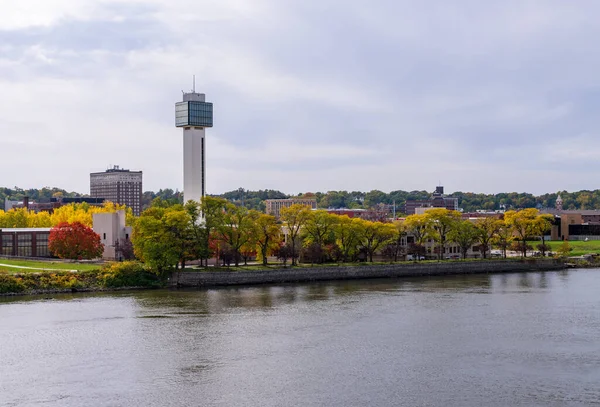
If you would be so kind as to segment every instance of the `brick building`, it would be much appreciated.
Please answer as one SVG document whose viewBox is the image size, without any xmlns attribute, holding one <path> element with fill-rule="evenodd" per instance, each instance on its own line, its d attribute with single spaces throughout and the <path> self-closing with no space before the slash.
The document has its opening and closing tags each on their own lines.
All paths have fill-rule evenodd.
<svg viewBox="0 0 600 407">
<path fill-rule="evenodd" d="M 115 166 L 103 172 L 95 173 L 90 173 L 90 193 L 91 197 L 101 197 L 108 201 L 132 208 L 134 216 L 140 216 L 142 205 L 142 171 L 132 171 Z"/>
</svg>

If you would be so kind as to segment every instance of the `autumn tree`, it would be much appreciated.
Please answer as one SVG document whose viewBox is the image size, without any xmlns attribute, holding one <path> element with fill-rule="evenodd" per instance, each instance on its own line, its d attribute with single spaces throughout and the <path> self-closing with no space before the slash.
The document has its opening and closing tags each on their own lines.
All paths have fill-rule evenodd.
<svg viewBox="0 0 600 407">
<path fill-rule="evenodd" d="M 202 248 L 204 255 L 200 258 L 206 260 L 215 252 L 218 258 L 218 254 L 219 246 L 216 239 L 217 231 L 224 225 L 224 214 L 228 203 L 225 199 L 207 196 L 204 196 L 200 204 L 200 211 L 202 215 L 202 225 L 204 229 L 202 241 Z"/>
<path fill-rule="evenodd" d="M 309 207 L 299 204 L 294 204 L 286 208 L 281 208 L 280 217 L 283 224 L 287 230 L 287 233 L 292 252 L 294 255 L 292 258 L 292 265 L 296 265 L 297 261 L 295 256 L 298 251 L 297 242 L 301 229 L 310 218 L 311 210 Z"/>
<path fill-rule="evenodd" d="M 551 231 L 552 225 L 554 220 L 554 216 L 549 214 L 538 214 L 533 221 L 534 223 L 533 227 L 534 231 L 540 238 L 541 242 L 540 249 L 544 257 L 547 249 L 547 245 L 545 243 L 545 238 L 547 233 Z"/>
<path fill-rule="evenodd" d="M 366 220 L 360 220 L 361 227 L 357 229 L 361 247 L 366 251 L 370 262 L 373 262 L 373 255 L 381 246 L 395 237 L 397 231 L 394 225 L 387 223 L 364 221 Z"/>
<path fill-rule="evenodd" d="M 262 261 L 265 266 L 268 264 L 268 256 L 276 252 L 281 243 L 281 230 L 274 216 L 265 214 L 260 214 L 256 220 L 254 225 L 253 236 L 253 240 L 256 244 L 258 256 Z"/>
<path fill-rule="evenodd" d="M 415 255 L 417 260 L 423 255 L 425 254 L 425 248 L 424 244 L 428 236 L 429 225 L 428 218 L 423 214 L 414 214 L 407 217 L 403 223 L 408 234 L 411 234 L 414 240 L 408 244 L 408 253 Z"/>
<path fill-rule="evenodd" d="M 79 260 L 86 259 L 86 260 L 99 258 L 103 255 L 104 248 L 99 235 L 95 233 L 92 229 L 78 222 L 70 223 L 65 222 L 55 226 L 51 229 L 48 240 L 48 247 L 51 253 L 56 256 L 63 259 Z"/>
<path fill-rule="evenodd" d="M 359 231 L 362 226 L 362 222 L 356 218 L 352 219 L 345 215 L 339 217 L 338 221 L 334 228 L 334 232 L 336 243 L 340 250 L 342 260 L 346 262 L 350 260 L 355 254 L 357 246 L 359 243 Z"/>
<path fill-rule="evenodd" d="M 483 259 L 487 258 L 487 254 L 490 248 L 494 238 L 496 237 L 500 227 L 501 223 L 496 217 L 491 217 L 487 217 L 476 219 L 475 226 L 478 231 L 478 241 L 480 245 L 480 249 L 482 253 Z"/>
<path fill-rule="evenodd" d="M 508 211 L 504 214 L 505 222 L 511 229 L 516 237 L 521 243 L 520 245 L 522 256 L 526 258 L 527 250 L 527 240 L 532 237 L 537 236 L 538 228 L 538 223 L 536 220 L 538 216 L 539 212 L 537 209 L 531 208 L 518 211 Z"/>
<path fill-rule="evenodd" d="M 507 258 L 507 249 L 510 247 L 514 237 L 511 226 L 507 224 L 504 220 L 499 220 L 498 224 L 498 228 L 495 235 L 492 240 L 492 243 L 497 247 L 501 249 L 503 254 L 503 258 Z"/>
<path fill-rule="evenodd" d="M 229 203 L 225 206 L 225 212 L 223 215 L 223 224 L 217 230 L 221 240 L 229 246 L 236 254 L 234 260 L 236 268 L 239 264 L 239 257 L 241 252 L 241 248 L 251 240 L 254 224 L 254 220 L 258 217 L 258 213 L 254 210 L 250 211 L 244 207 L 239 207 Z"/>
</svg>

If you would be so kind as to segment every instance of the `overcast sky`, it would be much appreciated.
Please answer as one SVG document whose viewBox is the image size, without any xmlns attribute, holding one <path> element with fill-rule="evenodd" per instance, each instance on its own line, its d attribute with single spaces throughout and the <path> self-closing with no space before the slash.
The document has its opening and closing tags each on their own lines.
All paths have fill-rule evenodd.
<svg viewBox="0 0 600 407">
<path fill-rule="evenodd" d="M 196 88 L 214 103 L 215 127 L 207 131 L 207 192 L 216 194 L 241 187 L 248 189 L 278 189 L 288 193 L 335 190 L 432 190 L 440 181 L 448 191 L 545 193 L 560 190 L 597 189 L 600 169 L 600 46 L 600 1 L 457 0 L 453 1 L 347 0 L 0 0 L 0 186 L 40 187 L 53 186 L 89 193 L 89 174 L 116 165 L 144 172 L 144 189 L 182 188 L 182 130 L 174 127 L 174 105 L 192 86 L 192 75 L 196 74 Z"/>
</svg>

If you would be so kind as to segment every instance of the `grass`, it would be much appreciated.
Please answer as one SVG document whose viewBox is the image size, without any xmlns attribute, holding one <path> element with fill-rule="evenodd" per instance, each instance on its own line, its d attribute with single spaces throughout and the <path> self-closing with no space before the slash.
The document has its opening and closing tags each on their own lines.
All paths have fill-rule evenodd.
<svg viewBox="0 0 600 407">
<path fill-rule="evenodd" d="M 21 260 L 4 259 L 0 258 L 0 270 L 8 272 L 10 274 L 32 272 L 39 272 L 43 270 L 72 270 L 83 271 L 99 269 L 101 266 L 97 264 L 81 263 L 68 263 L 52 261 L 43 261 Z M 3 264 L 13 266 L 17 267 L 8 267 L 2 266 Z"/>
<path fill-rule="evenodd" d="M 569 241 L 569 246 L 573 249 L 570 253 L 570 256 L 580 256 L 585 254 L 594 253 L 600 253 L 600 241 Z M 563 242 L 564 241 L 551 241 L 546 243 L 550 245 L 554 253 L 562 246 Z M 539 242 L 530 242 L 536 251 L 536 245 L 541 243 Z"/>
</svg>

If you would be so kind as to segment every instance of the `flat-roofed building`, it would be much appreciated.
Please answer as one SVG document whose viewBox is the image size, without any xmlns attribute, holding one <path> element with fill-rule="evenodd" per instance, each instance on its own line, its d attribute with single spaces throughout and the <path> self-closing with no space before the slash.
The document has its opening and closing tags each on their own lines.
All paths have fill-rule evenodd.
<svg viewBox="0 0 600 407">
<path fill-rule="evenodd" d="M 139 216 L 141 212 L 142 204 L 142 171 L 132 171 L 115 166 L 103 172 L 93 173 L 90 174 L 90 196 L 93 198 L 101 198 L 114 203 L 131 207 L 134 215 Z"/>
<path fill-rule="evenodd" d="M 317 202 L 315 198 L 292 198 L 288 199 L 270 199 L 265 201 L 266 207 L 266 213 L 274 216 L 278 218 L 280 217 L 281 208 L 287 208 L 295 204 L 299 204 L 313 209 L 317 209 Z"/>
<path fill-rule="evenodd" d="M 48 239 L 51 228 L 4 228 L 0 230 L 0 255 L 4 256 L 27 257 L 51 257 L 48 247 Z"/>
</svg>

